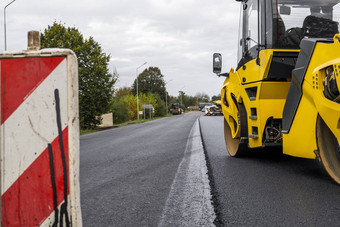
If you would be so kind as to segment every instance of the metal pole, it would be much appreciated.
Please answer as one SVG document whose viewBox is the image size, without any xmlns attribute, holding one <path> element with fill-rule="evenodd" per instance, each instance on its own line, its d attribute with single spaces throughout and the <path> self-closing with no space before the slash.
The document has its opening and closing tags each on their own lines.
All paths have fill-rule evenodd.
<svg viewBox="0 0 340 227">
<path fill-rule="evenodd" d="M 148 63 L 146 62 L 144 63 L 138 67 L 136 69 L 136 73 L 137 87 L 137 120 L 139 120 L 139 99 L 138 84 L 138 69 L 144 65 Z"/>
<path fill-rule="evenodd" d="M 137 120 L 139 120 L 139 102 L 138 98 L 139 100 L 138 93 L 138 68 L 136 69 L 136 73 L 137 87 Z"/>
<path fill-rule="evenodd" d="M 166 103 L 166 116 L 168 114 L 168 110 L 167 101 L 167 94 L 166 89 L 165 87 L 165 91 Z M 170 81 L 165 82 L 165 85 L 170 82 L 173 80 L 168 80 Z"/>
<path fill-rule="evenodd" d="M 5 47 L 5 51 L 7 50 L 7 46 L 6 31 L 6 8 L 10 5 L 15 1 L 17 0 L 14 0 L 8 4 L 4 7 L 4 37 Z"/>
<path fill-rule="evenodd" d="M 183 91 L 179 91 L 180 97 L 180 105 L 182 108 L 182 97 Z"/>
<path fill-rule="evenodd" d="M 6 35 L 6 9 L 7 5 L 4 9 L 4 40 L 5 52 L 7 50 Z"/>
</svg>

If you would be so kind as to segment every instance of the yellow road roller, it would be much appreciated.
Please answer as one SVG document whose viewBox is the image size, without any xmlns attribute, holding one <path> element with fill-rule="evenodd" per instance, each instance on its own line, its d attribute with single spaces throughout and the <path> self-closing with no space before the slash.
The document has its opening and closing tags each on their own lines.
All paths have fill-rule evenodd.
<svg viewBox="0 0 340 227">
<path fill-rule="evenodd" d="M 292 156 L 319 160 L 329 175 L 336 183 L 340 184 L 340 95 L 339 91 L 340 83 L 340 37 L 339 33 L 340 9 L 340 0 L 237 0 L 240 4 L 240 26 L 238 48 L 238 65 L 227 73 L 221 73 L 222 65 L 222 56 L 218 53 L 213 54 L 213 71 L 220 76 L 226 76 L 221 93 L 221 100 L 224 119 L 224 132 L 227 151 L 233 157 L 241 156 L 251 152 L 253 148 L 257 148 L 269 146 L 282 146 L 283 153 Z"/>
</svg>

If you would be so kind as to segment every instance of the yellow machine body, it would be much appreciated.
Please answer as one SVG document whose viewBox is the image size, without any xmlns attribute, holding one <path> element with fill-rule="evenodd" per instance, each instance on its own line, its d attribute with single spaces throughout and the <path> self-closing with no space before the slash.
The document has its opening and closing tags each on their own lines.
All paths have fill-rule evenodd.
<svg viewBox="0 0 340 227">
<path fill-rule="evenodd" d="M 229 77 L 225 79 L 221 93 L 222 110 L 226 121 L 231 129 L 233 138 L 240 138 L 240 129 L 237 103 L 243 103 L 247 114 L 248 138 L 248 146 L 251 148 L 264 147 L 263 140 L 264 131 L 269 118 L 278 119 L 283 119 L 283 112 L 291 82 L 290 80 L 280 82 L 266 81 L 273 53 L 278 51 L 283 52 L 297 52 L 300 50 L 286 50 L 266 49 L 259 52 L 260 65 L 256 63 L 256 59 L 250 61 L 236 71 L 232 68 L 229 73 Z M 315 151 L 317 150 L 316 135 L 316 123 L 319 114 L 340 142 L 340 105 L 326 98 L 323 92 L 324 91 L 325 69 L 333 66 L 337 77 L 337 70 L 340 74 L 340 35 L 335 35 L 333 43 L 327 43 L 317 42 L 307 70 L 302 87 L 302 96 L 292 124 L 288 133 L 282 133 L 282 139 L 283 153 L 293 156 L 307 158 L 315 159 Z M 250 88 L 257 91 L 250 97 L 246 90 Z M 336 81 L 339 83 L 340 79 Z"/>
<path fill-rule="evenodd" d="M 239 39 L 236 71 L 232 68 L 228 73 L 222 73 L 222 55 L 218 53 L 213 54 L 213 71 L 220 76 L 226 76 L 221 92 L 221 104 L 224 117 L 224 136 L 227 150 L 230 156 L 237 157 L 242 157 L 256 148 L 275 146 L 281 147 L 284 154 L 303 158 L 316 159 L 320 161 L 328 174 L 334 181 L 340 184 L 340 50 L 339 20 L 337 16 L 340 12 L 340 0 L 236 0 L 241 3 Z"/>
</svg>

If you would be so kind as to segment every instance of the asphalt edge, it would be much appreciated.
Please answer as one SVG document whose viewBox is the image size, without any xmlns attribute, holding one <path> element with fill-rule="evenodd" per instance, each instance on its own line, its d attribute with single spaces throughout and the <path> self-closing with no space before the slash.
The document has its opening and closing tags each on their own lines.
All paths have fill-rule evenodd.
<svg viewBox="0 0 340 227">
<path fill-rule="evenodd" d="M 158 224 L 158 227 L 169 226 L 216 226 L 215 222 L 216 218 L 215 209 L 212 199 L 210 182 L 208 173 L 208 169 L 202 141 L 200 125 L 198 117 L 196 117 L 195 121 L 190 131 L 182 160 L 179 165 L 174 179 L 171 186 L 170 191 L 166 200 L 161 217 Z M 188 191 L 188 176 L 192 180 L 192 173 L 198 170 L 199 174 L 193 177 L 197 179 L 190 183 L 205 182 L 203 191 L 197 194 L 193 193 L 189 193 L 190 196 L 185 192 Z M 194 216 L 186 214 L 185 210 L 183 205 L 187 204 L 196 203 L 198 209 Z M 201 201 L 197 204 L 198 197 L 200 198 L 205 197 L 206 199 L 205 206 Z M 202 222 L 201 218 L 207 215 L 212 218 L 205 219 L 209 222 Z M 183 198 L 189 198 L 189 201 L 183 203 Z M 197 157 L 199 153 L 199 161 L 192 158 Z M 200 213 L 204 206 L 206 210 Z M 179 192 L 184 193 L 181 197 Z M 185 221 L 181 223 L 177 222 L 183 220 Z M 180 200 L 173 198 L 180 197 Z M 195 188 L 195 184 L 194 186 L 189 188 Z M 196 195 L 196 199 L 192 195 Z M 193 209 L 185 209 L 189 211 Z M 173 214 L 177 212 L 177 216 Z M 190 216 L 190 220 L 186 218 Z M 198 163 L 202 165 L 195 165 Z M 195 162 L 196 164 L 190 164 Z M 202 175 L 204 176 L 202 180 Z"/>
<path fill-rule="evenodd" d="M 219 195 L 216 189 L 215 185 L 215 181 L 213 175 L 213 170 L 211 164 L 206 148 L 202 131 L 201 124 L 200 119 L 201 121 L 201 115 L 198 120 L 200 133 L 202 144 L 206 162 L 207 167 L 208 171 L 208 175 L 209 183 L 211 191 L 212 199 L 212 203 L 216 217 L 213 223 L 217 226 L 225 226 L 225 223 L 223 223 L 222 215 L 220 211 Z"/>
</svg>

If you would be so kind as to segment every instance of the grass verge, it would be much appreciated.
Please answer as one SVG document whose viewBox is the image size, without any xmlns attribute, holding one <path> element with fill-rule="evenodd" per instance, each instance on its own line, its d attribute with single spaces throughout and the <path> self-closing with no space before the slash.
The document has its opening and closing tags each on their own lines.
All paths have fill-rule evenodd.
<svg viewBox="0 0 340 227">
<path fill-rule="evenodd" d="M 156 117 L 149 119 L 143 119 L 131 121 L 124 122 L 119 124 L 113 124 L 112 126 L 104 127 L 99 127 L 95 129 L 85 130 L 80 130 L 80 135 L 83 135 L 88 134 L 105 130 L 118 127 L 123 126 L 130 124 L 135 124 L 142 123 L 158 119 L 162 119 L 161 118 L 173 116 L 172 114 L 168 114 L 168 115 L 160 117 Z"/>
</svg>

